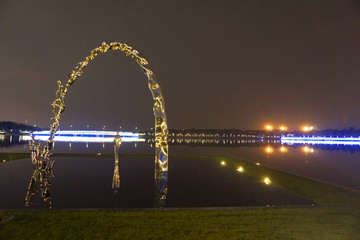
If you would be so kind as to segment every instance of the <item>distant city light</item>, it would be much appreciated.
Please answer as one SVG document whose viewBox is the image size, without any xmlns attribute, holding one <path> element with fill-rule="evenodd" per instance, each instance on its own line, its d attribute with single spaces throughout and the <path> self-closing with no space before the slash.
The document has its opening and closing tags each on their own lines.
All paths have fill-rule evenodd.
<svg viewBox="0 0 360 240">
<path fill-rule="evenodd" d="M 238 167 L 236 170 L 239 172 L 244 172 L 244 168 L 242 167 Z"/>
<path fill-rule="evenodd" d="M 266 125 L 265 128 L 266 130 L 271 131 L 273 130 L 273 126 L 271 125 Z"/>
<path fill-rule="evenodd" d="M 271 184 L 271 180 L 267 177 L 263 179 L 263 182 L 267 185 Z"/>
</svg>

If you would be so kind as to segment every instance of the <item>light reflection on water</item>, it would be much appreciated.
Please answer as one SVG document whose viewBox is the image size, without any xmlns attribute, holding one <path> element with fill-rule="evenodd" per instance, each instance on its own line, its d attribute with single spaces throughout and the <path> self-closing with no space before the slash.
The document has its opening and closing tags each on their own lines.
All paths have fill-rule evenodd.
<svg viewBox="0 0 360 240">
<path fill-rule="evenodd" d="M 191 148 L 184 146 L 175 146 L 171 148 L 171 154 L 181 154 L 185 152 L 189 153 L 190 149 L 192 154 L 220 154 L 232 156 L 249 162 L 256 163 L 291 173 L 316 179 L 360 190 L 360 154 L 359 149 L 349 148 L 351 149 L 337 148 L 326 148 L 315 146 L 293 145 L 294 146 L 268 145 L 259 145 L 255 146 L 243 146 L 238 148 L 226 147 L 201 147 Z M 269 146 L 272 150 L 269 151 Z"/>
<path fill-rule="evenodd" d="M 51 189 L 54 208 L 112 208 L 116 207 L 125 208 L 148 208 L 154 206 L 154 162 L 152 158 L 143 158 L 139 157 L 133 158 L 123 157 L 119 159 L 121 186 L 115 195 L 111 186 L 113 166 L 113 158 L 65 157 L 55 157 L 56 164 L 54 168 L 56 177 L 52 179 Z M 231 161 L 223 165 L 221 160 L 209 158 L 175 158 L 170 161 L 169 174 L 169 190 L 165 207 L 221 207 L 283 205 L 310 205 L 312 202 L 290 193 L 274 185 L 268 185 L 270 180 L 255 178 L 244 171 L 237 170 Z M 22 160 L 9 162 L 0 168 L 0 191 L 6 193 L 0 196 L 0 208 L 24 208 L 24 195 L 31 169 L 31 160 Z M 32 208 L 43 208 L 45 204 L 39 196 L 30 203 Z M 9 184 L 4 184 L 7 180 Z"/>
<path fill-rule="evenodd" d="M 256 163 L 280 170 L 329 182 L 360 190 L 360 146 L 328 145 L 310 145 L 298 144 L 288 145 L 282 144 L 278 141 L 267 143 L 263 141 L 245 140 L 228 140 L 202 139 L 169 139 L 169 145 L 170 159 L 172 154 L 205 154 L 228 155 L 250 162 Z M 54 153 L 107 153 L 111 154 L 113 151 L 113 143 L 61 143 L 57 142 L 54 148 Z M 153 154 L 154 151 L 152 143 L 134 142 L 130 143 L 124 143 L 121 149 L 121 154 L 130 154 L 134 153 L 147 154 Z M 27 143 L 19 144 L 15 137 L 11 138 L 8 136 L 0 139 L 0 152 L 29 152 Z"/>
</svg>

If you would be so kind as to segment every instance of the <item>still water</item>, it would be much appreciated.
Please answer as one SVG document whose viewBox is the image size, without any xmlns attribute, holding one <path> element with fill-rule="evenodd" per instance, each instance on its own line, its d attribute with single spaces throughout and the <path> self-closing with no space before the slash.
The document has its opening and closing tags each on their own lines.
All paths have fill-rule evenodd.
<svg viewBox="0 0 360 240">
<path fill-rule="evenodd" d="M 220 146 L 202 143 L 192 144 L 179 143 L 173 142 L 170 146 L 168 194 L 165 207 L 226 207 L 249 206 L 284 205 L 307 205 L 311 202 L 275 186 L 266 184 L 245 174 L 240 174 L 236 169 L 221 165 L 219 161 L 211 157 L 205 158 L 170 158 L 175 154 L 198 155 L 223 155 L 232 156 L 249 162 L 256 163 L 299 175 L 305 176 L 355 189 L 360 191 L 360 148 L 355 146 L 347 147 L 336 146 L 332 147 L 295 145 L 291 146 L 282 145 L 278 143 L 236 144 L 224 144 Z M 111 187 L 114 165 L 114 159 L 110 157 L 101 158 L 101 154 L 113 154 L 113 143 L 80 143 L 56 142 L 54 149 L 54 153 L 95 154 L 100 154 L 100 157 L 59 157 L 53 158 L 56 162 L 54 168 L 55 176 L 51 181 L 51 193 L 55 208 L 146 208 L 154 206 L 154 162 L 152 158 L 146 157 L 121 157 L 119 161 L 121 186 L 116 195 Z M 0 163 L 0 208 L 23 208 L 26 191 L 32 172 L 31 158 Z M 151 144 L 146 143 L 123 143 L 120 150 L 120 154 L 153 154 L 154 150 Z M 0 152 L 29 152 L 27 144 L 10 143 L 6 140 L 1 143 Z M 41 197 L 33 198 L 31 207 L 44 207 Z"/>
</svg>

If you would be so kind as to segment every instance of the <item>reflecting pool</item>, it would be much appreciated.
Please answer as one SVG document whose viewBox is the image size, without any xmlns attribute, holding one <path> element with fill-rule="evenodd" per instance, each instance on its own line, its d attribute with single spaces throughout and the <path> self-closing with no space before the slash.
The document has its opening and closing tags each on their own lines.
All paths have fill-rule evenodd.
<svg viewBox="0 0 360 240">
<path fill-rule="evenodd" d="M 154 177 L 153 173 L 154 163 L 151 157 L 123 157 L 119 156 L 119 164 L 121 183 L 120 188 L 114 191 L 111 186 L 113 175 L 113 159 L 109 157 L 104 158 L 100 157 L 54 157 L 56 163 L 54 167 L 55 176 L 52 180 L 50 189 L 54 208 L 150 208 L 156 206 L 154 199 Z M 310 205 L 312 202 L 290 193 L 274 185 L 267 185 L 262 179 L 240 172 L 229 164 L 222 165 L 220 160 L 213 158 L 173 158 L 169 164 L 169 171 L 168 194 L 165 207 L 227 207 L 281 205 Z M 32 173 L 32 167 L 30 159 L 11 161 L 1 165 L 0 170 L 0 190 L 3 194 L 0 199 L 0 208 L 24 208 L 24 198 L 29 179 Z M 30 206 L 34 208 L 39 207 L 46 207 L 41 197 L 37 196 L 31 202 Z"/>
<path fill-rule="evenodd" d="M 274 182 L 269 179 L 251 174 L 241 166 L 241 160 L 260 166 L 264 166 L 298 175 L 304 176 L 354 189 L 360 190 L 360 148 L 356 146 L 348 146 L 286 145 L 279 142 L 235 142 L 213 143 L 209 140 L 202 139 L 198 141 L 169 141 L 170 150 L 168 188 L 166 203 L 162 207 L 176 208 L 187 207 L 228 207 L 257 206 L 312 205 L 311 201 L 295 195 L 281 188 Z M 153 159 L 154 147 L 151 141 L 123 142 L 119 154 L 120 187 L 116 191 L 112 188 L 114 168 L 114 144 L 110 142 L 55 142 L 54 147 L 55 159 L 54 172 L 55 176 L 51 180 L 50 190 L 55 208 L 149 208 L 157 206 L 154 196 L 154 163 Z M 0 167 L 0 208 L 24 208 L 24 200 L 32 173 L 30 154 L 25 159 L 15 160 L 8 153 L 29 153 L 27 141 L 21 141 L 18 136 L 12 136 L 12 140 L 8 135 L 0 140 L 0 156 L 2 157 Z M 45 208 L 41 196 L 35 196 L 31 203 L 31 208 Z M 231 162 L 225 157 L 222 160 L 220 156 L 230 156 L 240 160 Z"/>
</svg>

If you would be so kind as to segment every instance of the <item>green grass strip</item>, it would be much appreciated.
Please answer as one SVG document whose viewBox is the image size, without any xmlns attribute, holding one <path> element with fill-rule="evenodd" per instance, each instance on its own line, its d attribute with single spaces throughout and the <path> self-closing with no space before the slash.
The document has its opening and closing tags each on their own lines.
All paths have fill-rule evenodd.
<svg viewBox="0 0 360 240">
<path fill-rule="evenodd" d="M 244 168 L 244 174 L 249 174 L 253 177 L 261 179 L 265 176 L 269 177 L 274 185 L 283 187 L 292 192 L 314 201 L 319 205 L 315 207 L 294 207 L 222 210 L 210 210 L 192 209 L 171 211 L 165 210 L 137 210 L 133 211 L 123 210 L 84 210 L 0 211 L 0 239 L 114 239 L 252 239 L 300 239 L 353 240 L 360 239 L 360 196 L 358 192 L 325 183 L 260 166 L 234 158 L 221 156 L 204 156 L 176 155 L 172 158 L 187 158 L 190 162 L 192 158 L 212 158 L 220 162 L 226 160 L 226 166 L 236 168 L 240 166 Z M 64 155 L 57 155 L 57 157 L 64 157 Z M 150 157 L 152 155 L 139 155 Z"/>
</svg>

